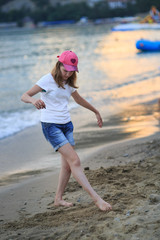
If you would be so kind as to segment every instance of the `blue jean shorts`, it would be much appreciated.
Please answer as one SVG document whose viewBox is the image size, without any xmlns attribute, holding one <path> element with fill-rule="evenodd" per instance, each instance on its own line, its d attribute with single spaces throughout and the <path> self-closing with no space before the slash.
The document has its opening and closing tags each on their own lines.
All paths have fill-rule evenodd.
<svg viewBox="0 0 160 240">
<path fill-rule="evenodd" d="M 59 124 L 51 123 L 41 122 L 42 128 L 43 133 L 47 141 L 49 141 L 55 150 L 56 151 L 58 151 L 59 148 L 68 143 L 70 143 L 73 147 L 75 144 L 73 136 L 73 125 L 71 121 L 65 124 Z"/>
</svg>

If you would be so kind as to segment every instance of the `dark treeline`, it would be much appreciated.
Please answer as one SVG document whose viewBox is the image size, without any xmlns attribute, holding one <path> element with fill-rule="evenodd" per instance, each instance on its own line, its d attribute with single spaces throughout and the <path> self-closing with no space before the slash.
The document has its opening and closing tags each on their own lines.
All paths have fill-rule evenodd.
<svg viewBox="0 0 160 240">
<path fill-rule="evenodd" d="M 25 16 L 30 17 L 36 23 L 42 21 L 46 21 L 69 20 L 73 20 L 77 21 L 83 16 L 87 17 L 92 20 L 102 18 L 120 17 L 129 16 L 133 16 L 139 13 L 144 13 L 149 12 L 150 6 L 155 5 L 160 10 L 160 0 L 136 0 L 135 4 L 128 2 L 125 8 L 117 8 L 113 9 L 109 8 L 107 1 L 102 1 L 94 5 L 94 7 L 89 7 L 86 3 L 82 2 L 82 3 L 62 5 L 59 4 L 54 7 L 50 5 L 49 0 L 32 0 L 37 6 L 36 10 L 32 11 L 23 7 L 21 10 L 13 10 L 7 13 L 3 13 L 0 8 L 0 22 L 17 22 L 20 24 Z M 4 0 L 0 0 L 0 6 L 9 1 Z"/>
</svg>

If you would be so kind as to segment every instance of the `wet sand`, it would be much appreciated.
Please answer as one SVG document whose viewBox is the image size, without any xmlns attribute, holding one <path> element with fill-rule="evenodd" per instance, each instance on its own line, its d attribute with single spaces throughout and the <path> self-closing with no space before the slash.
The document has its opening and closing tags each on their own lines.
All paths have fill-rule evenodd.
<svg viewBox="0 0 160 240">
<path fill-rule="evenodd" d="M 108 212 L 102 212 L 98 210 L 84 190 L 71 178 L 65 192 L 64 199 L 73 202 L 74 206 L 70 208 L 60 207 L 58 208 L 53 206 L 53 201 L 56 189 L 59 169 L 54 167 L 44 169 L 12 174 L 1 180 L 0 203 L 0 229 L 1 239 L 71 239 L 104 239 L 111 240 L 115 239 L 126 240 L 130 239 L 133 240 L 158 240 L 160 237 L 160 175 L 160 137 L 159 132 L 153 135 L 140 137 L 143 132 L 149 130 L 148 120 L 152 120 L 157 108 L 150 114 L 136 114 L 137 110 L 133 113 L 124 113 L 104 122 L 104 131 L 96 131 L 92 125 L 84 126 L 75 137 L 79 144 L 77 150 L 83 158 L 82 167 L 89 170 L 84 170 L 93 188 L 107 201 L 112 205 L 114 211 Z M 30 147 L 26 141 L 28 135 L 37 131 L 35 128 L 30 131 L 25 133 L 25 146 Z M 43 147 L 40 144 L 40 151 L 36 147 L 35 152 L 37 159 L 42 153 Z M 45 162 L 52 152 L 47 153 L 42 156 Z M 140 115 L 146 118 L 143 122 L 143 129 L 141 126 Z M 16 136 L 22 140 L 24 134 Z M 18 155 L 18 148 L 15 156 Z M 32 147 L 36 146 L 35 142 Z M 149 131 L 153 131 L 154 127 Z M 6 139 L 3 143 L 7 143 Z"/>
</svg>

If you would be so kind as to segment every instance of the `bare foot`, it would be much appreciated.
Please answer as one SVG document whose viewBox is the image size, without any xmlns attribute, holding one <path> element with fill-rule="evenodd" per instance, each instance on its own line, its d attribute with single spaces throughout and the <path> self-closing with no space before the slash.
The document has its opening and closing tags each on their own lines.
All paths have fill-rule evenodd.
<svg viewBox="0 0 160 240">
<path fill-rule="evenodd" d="M 71 203 L 67 202 L 63 200 L 55 200 L 54 205 L 55 206 L 60 206 L 71 207 L 74 205 Z"/>
<path fill-rule="evenodd" d="M 105 211 L 111 211 L 112 210 L 112 206 L 108 203 L 104 201 L 104 200 L 100 198 L 99 200 L 95 202 L 96 205 L 100 210 Z"/>
</svg>

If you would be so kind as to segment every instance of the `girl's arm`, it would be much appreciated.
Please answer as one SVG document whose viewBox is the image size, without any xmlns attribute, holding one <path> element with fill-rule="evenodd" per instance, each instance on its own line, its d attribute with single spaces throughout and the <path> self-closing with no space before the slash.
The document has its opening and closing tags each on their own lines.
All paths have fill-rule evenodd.
<svg viewBox="0 0 160 240">
<path fill-rule="evenodd" d="M 72 93 L 72 97 L 74 98 L 75 102 L 84 107 L 90 110 L 95 113 L 97 120 L 98 126 L 101 127 L 102 127 L 103 123 L 101 116 L 97 109 L 95 108 L 88 102 L 82 97 L 81 97 L 77 91 L 76 91 Z"/>
<path fill-rule="evenodd" d="M 33 96 L 40 92 L 42 92 L 42 88 L 41 88 L 37 85 L 34 86 L 29 90 L 22 95 L 21 100 L 26 103 L 30 103 L 34 105 L 37 109 L 41 109 L 45 108 L 45 104 L 41 99 L 37 99 L 33 98 Z"/>
</svg>

